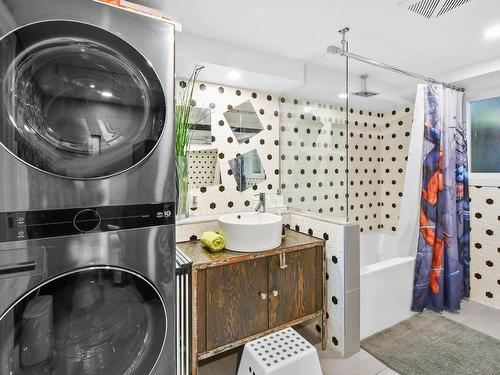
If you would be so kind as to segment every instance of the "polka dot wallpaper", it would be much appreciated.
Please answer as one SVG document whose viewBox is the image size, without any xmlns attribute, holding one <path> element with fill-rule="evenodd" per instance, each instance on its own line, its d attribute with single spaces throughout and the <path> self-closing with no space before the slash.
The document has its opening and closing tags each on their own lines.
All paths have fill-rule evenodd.
<svg viewBox="0 0 500 375">
<path fill-rule="evenodd" d="M 471 202 L 470 214 L 471 220 L 471 299 L 478 302 L 500 309 L 500 199 L 500 190 L 496 187 L 489 187 L 471 186 L 470 192 Z"/>
<path fill-rule="evenodd" d="M 218 157 L 218 166 L 209 167 L 216 172 L 216 180 L 218 180 L 217 170 L 220 170 L 220 183 L 213 185 L 208 183 L 209 178 L 203 178 L 207 182 L 207 186 L 199 186 L 198 201 L 196 208 L 191 208 L 190 216 L 199 216 L 244 211 L 252 207 L 255 194 L 262 192 L 275 194 L 279 188 L 279 102 L 278 97 L 265 93 L 202 82 L 198 82 L 193 95 L 194 105 L 198 107 L 211 109 L 212 143 L 201 148 L 208 150 L 216 149 Z M 241 193 L 237 189 L 237 185 L 228 162 L 239 154 L 243 154 L 256 148 L 267 178 Z M 241 143 L 237 141 L 225 118 L 224 113 L 248 100 L 251 102 L 263 127 L 262 131 L 251 138 Z M 190 178 L 200 180 L 201 176 L 199 171 L 197 176 Z M 178 87 L 183 85 L 182 81 L 177 82 Z M 200 149 L 200 145 L 196 145 L 196 151 Z M 193 164 L 190 169 L 197 167 Z"/>
<path fill-rule="evenodd" d="M 339 217 L 347 217 L 346 200 L 346 153 L 345 114 L 342 107 L 335 105 L 309 101 L 302 99 L 283 97 L 280 100 L 280 110 L 282 114 L 280 120 L 281 154 L 281 190 L 285 202 L 288 206 Z"/>
<path fill-rule="evenodd" d="M 398 223 L 400 202 L 403 192 L 405 171 L 411 130 L 413 111 L 410 107 L 382 113 L 353 109 L 349 109 L 349 124 L 347 135 L 344 124 L 345 114 L 343 107 L 334 104 L 313 102 L 295 98 L 280 98 L 280 106 L 282 115 L 280 119 L 281 143 L 281 186 L 285 201 L 289 206 L 339 217 L 349 217 L 350 221 L 360 222 L 360 231 L 372 230 L 395 231 Z M 349 158 L 349 176 L 346 175 L 346 158 Z M 346 137 L 349 137 L 349 148 L 346 154 Z"/>
<path fill-rule="evenodd" d="M 345 109 L 340 105 L 289 97 L 279 97 L 266 93 L 207 83 L 197 83 L 193 97 L 195 106 L 211 109 L 212 144 L 195 148 L 199 159 L 190 165 L 190 179 L 199 189 L 197 207 L 191 209 L 191 217 L 247 210 L 253 205 L 253 196 L 260 192 L 275 194 L 280 188 L 287 206 L 345 218 L 349 209 L 349 219 L 360 223 L 360 231 L 381 230 L 390 232 L 396 230 L 403 188 L 405 167 L 411 126 L 412 110 L 407 108 L 382 113 L 353 109 L 349 110 L 349 130 L 345 130 Z M 255 148 L 262 162 L 266 179 L 243 192 L 239 192 L 228 161 Z M 251 103 L 263 127 L 262 131 L 247 141 L 238 143 L 223 113 L 247 101 Z M 349 181 L 346 174 L 347 157 L 349 160 Z M 349 154 L 346 153 L 346 142 L 349 136 Z M 216 165 L 214 158 L 217 152 Z"/>
<path fill-rule="evenodd" d="M 349 219 L 360 223 L 360 231 L 381 230 L 387 232 L 394 232 L 397 228 L 401 199 L 403 194 L 405 174 L 413 115 L 413 110 L 408 107 L 401 109 L 381 113 L 359 110 L 350 110 L 349 117 Z"/>
</svg>

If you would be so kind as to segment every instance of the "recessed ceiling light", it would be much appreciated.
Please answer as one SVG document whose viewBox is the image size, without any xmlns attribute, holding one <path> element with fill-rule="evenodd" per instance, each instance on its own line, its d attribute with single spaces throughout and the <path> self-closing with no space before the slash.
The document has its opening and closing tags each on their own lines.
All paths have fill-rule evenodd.
<svg viewBox="0 0 500 375">
<path fill-rule="evenodd" d="M 304 109 L 304 113 L 311 113 L 312 111 L 312 107 L 310 106 L 305 106 Z"/>
<path fill-rule="evenodd" d="M 488 39 L 493 39 L 500 38 L 500 25 L 496 25 L 496 26 L 490 28 L 486 31 L 485 36 Z"/>
<path fill-rule="evenodd" d="M 102 93 L 101 91 L 101 95 L 104 97 L 109 98 L 113 97 L 113 94 L 111 92 L 107 91 L 103 91 Z"/>
<path fill-rule="evenodd" d="M 232 80 L 239 80 L 241 77 L 241 73 L 237 71 L 232 70 L 227 73 L 227 78 L 231 79 Z"/>
<path fill-rule="evenodd" d="M 347 98 L 349 96 L 345 93 L 342 93 L 338 95 L 338 98 L 343 99 Z"/>
</svg>

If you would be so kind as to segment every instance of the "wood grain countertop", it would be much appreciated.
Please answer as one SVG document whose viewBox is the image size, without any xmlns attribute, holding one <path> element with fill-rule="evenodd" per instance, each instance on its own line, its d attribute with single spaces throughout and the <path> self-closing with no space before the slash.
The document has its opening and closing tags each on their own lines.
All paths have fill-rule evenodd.
<svg viewBox="0 0 500 375">
<path fill-rule="evenodd" d="M 177 248 L 191 260 L 193 269 L 201 269 L 239 262 L 264 257 L 268 257 L 273 255 L 305 249 L 317 246 L 324 246 L 325 242 L 324 240 L 287 229 L 285 236 L 280 246 L 274 249 L 266 251 L 251 253 L 236 252 L 228 250 L 224 250 L 220 252 L 211 252 L 203 248 L 200 241 L 191 241 L 178 243 Z"/>
</svg>

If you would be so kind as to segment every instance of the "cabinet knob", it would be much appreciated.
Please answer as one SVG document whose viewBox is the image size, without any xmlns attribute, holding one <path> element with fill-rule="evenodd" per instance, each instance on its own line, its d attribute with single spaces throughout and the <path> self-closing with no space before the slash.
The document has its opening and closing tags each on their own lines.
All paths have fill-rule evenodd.
<svg viewBox="0 0 500 375">
<path fill-rule="evenodd" d="M 276 297 L 279 295 L 279 291 L 277 290 L 273 290 L 272 293 L 273 296 Z"/>
<path fill-rule="evenodd" d="M 259 295 L 262 300 L 266 300 L 267 298 L 267 293 L 261 292 L 260 291 Z"/>
</svg>

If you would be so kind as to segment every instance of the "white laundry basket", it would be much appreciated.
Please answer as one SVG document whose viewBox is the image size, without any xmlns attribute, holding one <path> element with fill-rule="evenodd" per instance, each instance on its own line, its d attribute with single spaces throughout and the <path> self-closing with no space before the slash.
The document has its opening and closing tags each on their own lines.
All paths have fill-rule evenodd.
<svg viewBox="0 0 500 375">
<path fill-rule="evenodd" d="M 290 328 L 285 329 L 268 335 L 250 342 L 245 345 L 238 372 L 238 375 L 263 375 L 267 374 L 280 375 L 321 375 L 322 373 L 318 356 L 316 349 L 300 335 L 294 330 Z"/>
</svg>

